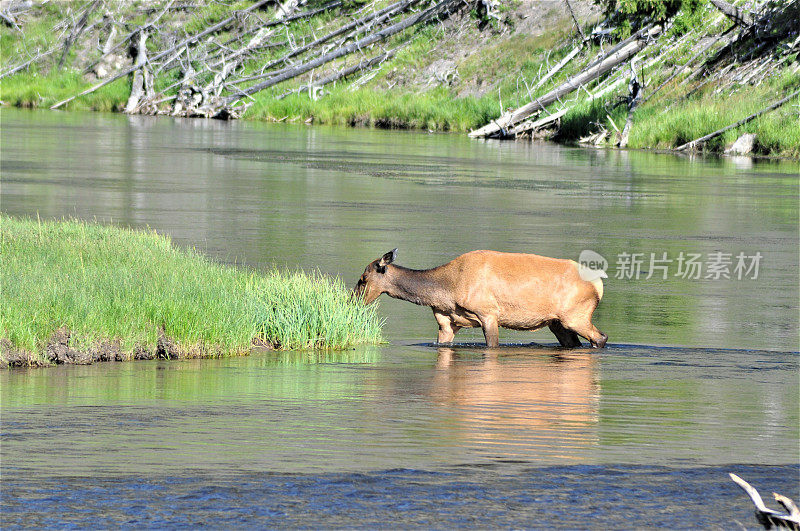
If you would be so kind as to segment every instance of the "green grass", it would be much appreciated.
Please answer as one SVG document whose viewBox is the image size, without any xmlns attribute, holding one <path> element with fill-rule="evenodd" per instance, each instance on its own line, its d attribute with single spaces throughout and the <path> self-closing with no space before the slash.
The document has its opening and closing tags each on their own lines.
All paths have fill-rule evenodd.
<svg viewBox="0 0 800 531">
<path fill-rule="evenodd" d="M 306 92 L 277 100 L 276 96 L 353 62 L 352 56 L 256 94 L 244 119 L 306 121 L 322 124 L 461 132 L 480 127 L 499 116 L 502 109 L 515 108 L 551 90 L 596 57 L 600 47 L 589 45 L 561 71 L 536 90 L 532 89 L 537 79 L 575 46 L 573 25 L 569 18 L 553 18 L 543 35 L 508 35 L 477 47 L 464 60 L 456 60 L 457 74 L 446 86 L 432 86 L 427 68 L 442 57 L 459 56 L 458 43 L 451 42 L 438 24 L 414 28 L 391 38 L 386 48 L 401 47 L 394 59 L 385 63 L 368 83 L 353 91 L 350 84 L 362 74 L 326 86 L 322 97 L 314 101 Z M 707 134 L 770 104 L 800 82 L 800 74 L 785 74 L 758 87 L 741 87 L 738 93 L 715 95 L 713 83 L 691 95 L 693 84 L 682 86 L 680 77 L 636 111 L 629 141 L 630 148 L 669 149 Z M 70 67 L 68 59 L 66 69 L 59 74 L 43 65 L 40 73 L 35 69 L 0 81 L 0 99 L 10 105 L 43 108 L 75 94 L 91 85 Z M 790 102 L 783 107 L 705 144 L 705 151 L 720 151 L 745 132 L 757 133 L 756 154 L 800 158 L 800 123 L 797 112 L 798 102 Z M 611 108 L 608 104 L 627 91 L 624 84 L 601 101 L 579 103 L 562 119 L 555 140 L 573 142 L 602 128 L 614 130 L 607 113 L 620 129 L 627 114 L 624 105 Z M 23 37 L 8 29 L 0 28 L 0 52 L 6 57 L 49 45 L 57 13 L 44 9 L 44 14 Z M 130 80 L 121 79 L 91 94 L 77 99 L 66 106 L 72 110 L 121 111 L 130 93 Z M 338 11 L 329 11 L 310 20 L 291 23 L 296 39 L 311 38 L 349 20 Z M 709 25 L 720 15 L 710 6 L 699 10 L 697 0 L 686 0 L 687 9 L 679 13 L 671 32 L 678 35 L 688 28 Z M 239 1 L 230 4 L 209 4 L 193 14 L 183 27 L 189 34 L 225 17 L 233 10 L 252 3 Z M 243 64 L 242 75 L 258 72 L 265 62 L 283 55 L 287 49 L 279 46 L 253 58 Z M 698 44 L 690 39 L 666 59 L 666 65 L 683 65 Z M 671 70 L 655 68 L 645 73 L 649 91 L 659 84 Z M 156 79 L 157 90 L 165 88 L 178 78 L 177 70 Z M 731 22 L 725 20 L 707 28 L 712 33 L 720 32 Z M 565 105 L 584 98 L 586 93 L 579 91 L 565 99 Z M 616 143 L 617 135 L 611 134 L 606 144 Z M 380 0 L 374 8 L 379 9 L 390 0 Z M 216 37 L 224 42 L 228 33 L 224 31 Z M 212 73 L 197 78 L 202 85 Z M 599 80 L 584 87 L 590 92 Z M 484 38 L 476 29 L 475 38 Z"/>
<path fill-rule="evenodd" d="M 635 112 L 635 125 L 631 130 L 629 146 L 635 148 L 671 148 L 701 137 L 755 113 L 788 94 L 790 90 L 800 84 L 800 74 L 786 75 L 756 87 L 743 88 L 731 95 L 726 92 L 714 95 L 712 90 L 707 90 L 691 98 L 679 101 L 667 112 L 663 112 L 664 101 L 655 101 Z M 707 142 L 703 148 L 709 151 L 721 151 L 744 133 L 756 133 L 755 151 L 760 154 L 800 158 L 800 116 L 798 109 L 799 97 L 747 124 L 731 130 Z"/>
<path fill-rule="evenodd" d="M 303 119 L 312 118 L 315 123 L 372 126 L 400 129 L 425 129 L 462 132 L 481 126 L 497 114 L 497 104 L 488 98 L 453 98 L 447 89 L 436 89 L 419 93 L 401 93 L 371 89 L 361 89 L 351 92 L 345 88 L 338 87 L 320 99 L 314 101 L 306 94 L 293 94 L 281 100 L 275 99 L 269 95 L 256 95 L 256 101 L 244 116 L 248 119 L 260 120 Z"/>
<path fill-rule="evenodd" d="M 741 88 L 733 94 L 714 94 L 715 85 L 688 98 L 675 98 L 674 94 L 667 98 L 655 98 L 635 111 L 628 147 L 642 149 L 671 149 L 715 131 L 746 117 L 766 107 L 787 93 L 800 82 L 800 74 L 786 74 L 756 87 Z M 756 133 L 755 154 L 800 158 L 800 121 L 797 108 L 800 104 L 799 98 L 744 125 L 729 131 L 705 143 L 701 149 L 711 152 L 721 152 L 744 133 Z M 626 105 L 612 106 L 613 97 L 579 104 L 563 117 L 556 139 L 560 141 L 574 141 L 603 127 L 613 132 L 613 126 L 607 117 L 610 116 L 618 128 L 623 128 L 627 115 Z M 613 133 L 607 143 L 614 143 L 619 139 Z"/>
<path fill-rule="evenodd" d="M 2 256 L 2 311 L 0 315 L 0 339 L 9 340 L 13 349 L 31 352 L 42 360 L 47 343 L 57 329 L 65 326 L 71 331 L 70 348 L 87 352 L 103 343 L 118 341 L 121 352 L 128 355 L 141 348 L 154 353 L 161 330 L 186 356 L 196 357 L 248 353 L 254 339 L 285 349 L 310 348 L 344 348 L 358 344 L 381 343 L 381 325 L 374 306 L 365 306 L 353 301 L 341 281 L 315 273 L 271 271 L 266 273 L 223 266 L 210 261 L 193 250 L 178 249 L 168 238 L 152 232 L 136 231 L 77 221 L 38 221 L 1 215 L 0 249 Z"/>
<path fill-rule="evenodd" d="M 84 80 L 80 73 L 66 70 L 59 73 L 54 73 L 47 75 L 40 75 L 34 72 L 22 73 L 11 76 L 0 81 L 0 101 L 18 107 L 36 107 L 47 108 L 57 102 L 72 96 L 86 89 L 93 84 Z M 92 93 L 75 100 L 68 105 L 68 110 L 117 111 L 122 111 L 130 93 L 131 83 L 128 78 L 122 78 L 105 86 Z"/>
</svg>

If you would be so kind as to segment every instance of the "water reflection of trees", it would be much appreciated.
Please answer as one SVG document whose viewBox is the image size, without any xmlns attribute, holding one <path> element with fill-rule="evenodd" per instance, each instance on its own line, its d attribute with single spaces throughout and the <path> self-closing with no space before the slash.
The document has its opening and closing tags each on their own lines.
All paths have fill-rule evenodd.
<svg viewBox="0 0 800 531">
<path fill-rule="evenodd" d="M 589 350 L 567 351 L 521 347 L 504 348 L 497 352 L 480 355 L 461 348 L 439 348 L 436 371 L 430 393 L 434 404 L 452 410 L 452 428 L 457 435 L 495 456 L 518 458 L 568 460 L 581 459 L 588 449 L 596 445 L 600 389 L 598 359 Z"/>
</svg>

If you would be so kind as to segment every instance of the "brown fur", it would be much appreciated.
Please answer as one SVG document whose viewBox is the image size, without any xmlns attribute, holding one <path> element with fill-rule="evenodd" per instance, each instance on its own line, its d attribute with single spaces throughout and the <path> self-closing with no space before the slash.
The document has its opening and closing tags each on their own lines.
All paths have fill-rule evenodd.
<svg viewBox="0 0 800 531">
<path fill-rule="evenodd" d="M 367 265 L 354 291 L 369 304 L 383 294 L 432 308 L 439 327 L 438 343 L 449 343 L 461 328 L 482 327 L 488 347 L 499 346 L 498 327 L 520 330 L 535 330 L 548 325 L 563 347 L 576 347 L 581 345 L 578 335 L 583 337 L 596 347 L 604 347 L 608 337 L 592 325 L 591 317 L 602 295 L 602 282 L 580 279 L 577 262 L 529 254 L 474 251 L 464 254 L 441 266 L 427 270 L 414 270 L 392 265 L 396 255 L 396 249 Z"/>
</svg>

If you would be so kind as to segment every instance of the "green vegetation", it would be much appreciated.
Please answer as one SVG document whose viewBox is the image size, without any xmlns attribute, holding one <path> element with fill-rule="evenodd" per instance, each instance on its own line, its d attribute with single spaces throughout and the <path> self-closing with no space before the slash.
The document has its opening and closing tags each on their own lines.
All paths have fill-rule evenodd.
<svg viewBox="0 0 800 531">
<path fill-rule="evenodd" d="M 623 38 L 631 34 L 632 28 L 650 22 L 662 22 L 674 17 L 675 24 L 671 30 L 674 35 L 680 35 L 692 28 L 694 24 L 698 23 L 702 14 L 702 0 L 594 0 L 612 20 L 615 26 L 617 35 Z"/>
<path fill-rule="evenodd" d="M 66 70 L 60 73 L 54 73 L 47 75 L 40 75 L 36 73 L 21 73 L 0 81 L 0 100 L 18 107 L 48 107 L 60 100 L 81 91 L 90 86 L 79 73 L 72 70 Z M 122 110 L 130 92 L 131 82 L 127 79 L 120 79 L 95 92 L 77 100 L 68 108 L 72 110 L 86 110 L 112 112 Z"/>
<path fill-rule="evenodd" d="M 581 70 L 612 43 L 588 43 L 563 69 L 537 88 L 537 81 L 577 45 L 572 19 L 556 11 L 531 13 L 525 4 L 512 0 L 502 2 L 503 27 L 480 27 L 465 11 L 449 30 L 444 24 L 419 25 L 388 39 L 381 49 L 398 49 L 395 57 L 371 72 L 363 71 L 314 91 L 299 89 L 353 63 L 353 57 L 346 57 L 248 97 L 246 119 L 441 131 L 465 132 L 485 125 L 510 108 L 516 108 L 547 93 Z M 613 12 L 614 39 L 619 39 L 648 21 L 671 20 L 665 36 L 646 50 L 637 64 L 640 69 L 674 42 L 676 47 L 642 73 L 645 97 L 676 69 L 687 70 L 635 111 L 628 144 L 630 148 L 669 149 L 709 133 L 761 109 L 800 83 L 797 52 L 782 59 L 783 66 L 757 84 L 729 84 L 725 76 L 715 76 L 724 63 L 710 64 L 705 75 L 687 79 L 688 73 L 713 56 L 714 49 L 692 64 L 687 64 L 708 36 L 721 35 L 733 24 L 704 0 L 594 0 L 609 13 Z M 58 51 L 29 70 L 0 80 L 0 99 L 7 104 L 29 107 L 47 107 L 88 87 L 95 81 L 79 72 L 98 55 L 97 49 L 78 42 L 71 48 L 63 71 L 55 69 L 60 51 L 56 28 L 64 14 L 47 5 L 26 22 L 24 34 L 0 27 L 0 53 L 4 58 L 29 56 L 56 45 Z M 623 65 L 550 106 L 549 112 L 572 107 L 549 134 L 558 141 L 574 142 L 604 130 L 609 131 L 600 145 L 613 146 L 626 119 L 627 65 Z M 703 145 L 704 151 L 721 151 L 743 133 L 756 133 L 755 154 L 800 158 L 800 130 L 796 102 L 788 104 Z M 270 39 L 278 43 L 264 48 L 240 66 L 236 75 L 259 74 L 266 63 L 281 58 L 293 45 L 281 42 L 290 32 L 294 43 L 308 42 L 352 20 L 354 8 L 363 8 L 359 15 L 387 6 L 391 0 L 381 0 L 371 7 L 354 1 L 342 8 L 290 23 Z M 168 13 L 164 18 L 189 36 L 247 6 L 253 1 L 232 0 L 205 5 L 195 11 Z M 130 79 L 122 79 L 73 101 L 65 109 L 115 111 L 123 108 L 130 92 Z M 175 88 L 159 93 L 181 79 L 179 69 L 164 70 L 155 77 L 156 97 L 174 95 Z M 535 16 L 546 30 L 538 34 L 512 30 L 522 17 Z M 622 79 L 612 91 L 593 101 L 585 101 L 602 83 Z M 238 35 L 235 25 L 214 34 L 214 41 L 224 44 Z M 214 45 L 207 45 L 203 52 L 216 59 L 221 51 Z M 364 51 L 357 61 L 379 54 L 378 46 Z M 214 73 L 205 70 L 196 80 L 202 87 Z M 164 98 L 160 112 L 170 112 L 171 100 Z M 291 59 L 299 64 L 316 53 Z M 203 71 L 203 61 L 194 61 L 195 70 Z M 587 23 L 584 31 L 589 34 L 595 23 Z M 155 34 L 147 46 L 157 46 Z M 151 15 L 139 14 L 142 22 Z M 310 3 L 309 10 L 322 4 Z"/>
<path fill-rule="evenodd" d="M 742 119 L 767 106 L 775 100 L 777 95 L 787 93 L 790 87 L 796 87 L 800 82 L 800 74 L 790 74 L 743 92 L 714 94 L 712 88 L 680 101 L 665 113 L 662 102 L 646 106 L 636 112 L 636 127 L 632 129 L 629 146 L 635 148 L 652 148 L 667 149 L 690 141 Z M 756 133 L 756 152 L 800 158 L 800 126 L 797 109 L 800 104 L 800 96 L 795 100 L 772 112 L 763 115 L 751 122 L 709 141 L 705 149 L 712 151 L 721 151 L 744 133 Z"/>
<path fill-rule="evenodd" d="M 3 258 L 2 285 L 3 307 L 0 316 L 0 337 L 4 342 L 4 357 L 15 351 L 32 352 L 31 363 L 45 363 L 45 349 L 56 331 L 64 326 L 70 331 L 69 348 L 89 353 L 114 343 L 117 358 L 128 359 L 138 352 L 157 353 L 160 335 L 169 340 L 173 350 L 162 354 L 166 357 L 208 357 L 248 353 L 254 341 L 285 349 L 308 348 L 344 348 L 355 344 L 379 344 L 381 325 L 374 306 L 365 306 L 353 301 L 341 281 L 313 273 L 271 271 L 267 274 L 214 264 L 193 250 L 177 249 L 168 238 L 152 232 L 136 231 L 76 221 L 40 221 L 3 216 L 0 249 Z"/>
<path fill-rule="evenodd" d="M 488 98 L 453 98 L 446 89 L 436 89 L 418 94 L 405 93 L 399 94 L 381 90 L 362 89 L 352 92 L 343 87 L 333 90 L 323 98 L 313 100 L 306 94 L 294 94 L 280 100 L 267 96 L 257 96 L 254 104 L 244 116 L 249 119 L 281 120 L 286 118 L 302 120 L 311 119 L 316 123 L 369 126 L 399 129 L 424 129 L 463 132 L 480 126 L 496 115 L 496 103 Z"/>
</svg>

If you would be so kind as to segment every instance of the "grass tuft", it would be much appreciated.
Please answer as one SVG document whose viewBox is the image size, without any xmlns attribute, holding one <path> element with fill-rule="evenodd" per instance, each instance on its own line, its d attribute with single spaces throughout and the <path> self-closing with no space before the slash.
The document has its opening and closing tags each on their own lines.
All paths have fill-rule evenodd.
<svg viewBox="0 0 800 531">
<path fill-rule="evenodd" d="M 160 331 L 184 353 L 197 357 L 248 353 L 254 340 L 285 349 L 312 348 L 344 348 L 358 344 L 381 343 L 381 324 L 374 306 L 365 306 L 352 300 L 342 281 L 314 273 L 276 271 L 265 273 L 217 265 L 195 251 L 176 248 L 167 236 L 77 221 L 40 221 L 0 215 L 0 253 L 2 257 L 2 311 L 0 315 L 0 338 L 14 350 L 31 352 L 43 362 L 45 348 L 55 332 L 64 326 L 71 332 L 70 348 L 87 352 L 103 343 L 118 342 L 120 351 L 126 358 L 139 348 L 155 353 Z"/>
</svg>

